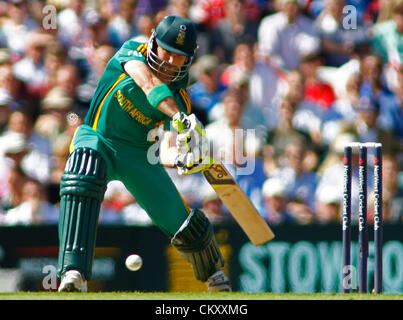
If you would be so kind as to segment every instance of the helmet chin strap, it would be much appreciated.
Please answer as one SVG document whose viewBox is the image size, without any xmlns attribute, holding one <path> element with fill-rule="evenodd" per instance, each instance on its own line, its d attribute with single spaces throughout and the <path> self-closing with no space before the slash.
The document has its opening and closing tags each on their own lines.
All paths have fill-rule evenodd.
<svg viewBox="0 0 403 320">
<path fill-rule="evenodd" d="M 155 31 L 153 32 L 148 42 L 147 51 L 147 62 L 149 66 L 160 79 L 165 82 L 170 83 L 183 79 L 187 74 L 193 59 L 193 57 L 188 57 L 184 65 L 178 65 L 172 64 L 162 59 L 157 55 L 156 51 L 157 45 L 155 37 L 156 37 Z"/>
</svg>

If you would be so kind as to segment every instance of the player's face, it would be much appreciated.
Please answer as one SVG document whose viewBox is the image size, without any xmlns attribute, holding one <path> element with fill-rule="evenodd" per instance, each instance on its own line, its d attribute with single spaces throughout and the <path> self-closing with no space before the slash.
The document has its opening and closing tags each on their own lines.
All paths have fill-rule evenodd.
<svg viewBox="0 0 403 320">
<path fill-rule="evenodd" d="M 159 46 L 157 48 L 157 54 L 159 58 L 171 64 L 172 65 L 180 67 L 181 66 L 185 63 L 186 59 L 186 56 L 171 52 L 166 50 Z"/>
<path fill-rule="evenodd" d="M 159 46 L 158 46 L 156 51 L 158 59 L 154 65 L 155 67 L 156 75 L 162 80 L 168 83 L 172 81 L 179 73 L 183 72 L 181 70 L 187 60 L 186 56 L 171 52 L 166 50 Z"/>
<path fill-rule="evenodd" d="M 166 83 L 170 83 L 184 78 L 187 74 L 189 68 L 193 59 L 192 57 L 187 57 L 187 56 L 168 51 L 161 47 L 157 45 L 156 41 L 154 40 L 154 36 L 151 36 L 149 42 L 149 46 L 147 52 L 147 61 L 149 66 L 153 71 L 157 77 L 161 80 Z"/>
</svg>

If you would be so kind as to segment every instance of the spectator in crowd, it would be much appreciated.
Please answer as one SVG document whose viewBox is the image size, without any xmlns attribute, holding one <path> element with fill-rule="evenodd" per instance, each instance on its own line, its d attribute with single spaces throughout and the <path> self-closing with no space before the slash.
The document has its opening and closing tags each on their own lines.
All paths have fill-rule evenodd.
<svg viewBox="0 0 403 320">
<path fill-rule="evenodd" d="M 154 20 L 154 16 L 150 14 L 144 14 L 140 16 L 139 16 L 137 20 L 136 25 L 138 32 L 138 34 L 133 37 L 132 40 L 138 42 L 143 43 L 147 42 L 151 34 L 153 29 L 155 29 L 156 26 Z"/>
<path fill-rule="evenodd" d="M 338 67 L 325 66 L 321 66 L 318 70 L 318 76 L 321 80 L 326 82 L 330 84 L 334 91 L 337 98 L 343 97 L 346 93 L 346 89 L 347 83 L 351 76 L 358 74 L 361 76 L 361 68 L 363 59 L 368 55 L 372 53 L 370 45 L 367 43 L 361 43 L 363 44 L 358 44 L 353 48 L 353 52 L 350 57 L 349 61 Z"/>
<path fill-rule="evenodd" d="M 403 52 L 401 44 L 401 36 L 403 33 L 403 1 L 400 0 L 395 2 L 390 19 L 378 23 L 373 26 L 373 31 L 372 48 L 373 52 L 380 55 L 385 63 L 390 64 L 392 68 L 397 69 L 403 68 L 402 67 Z"/>
<path fill-rule="evenodd" d="M 191 16 L 193 20 L 197 23 L 205 26 L 208 31 L 211 31 L 219 22 L 225 15 L 225 0 L 195 0 L 191 8 Z"/>
<path fill-rule="evenodd" d="M 325 54 L 325 64 L 331 66 L 340 66 L 349 60 L 355 45 L 368 41 L 366 31 L 357 21 L 357 17 L 352 21 L 346 18 L 343 13 L 343 9 L 346 5 L 346 0 L 323 0 L 325 6 L 315 21 L 315 23 L 321 35 L 322 46 Z"/>
<path fill-rule="evenodd" d="M 75 38 L 71 45 L 68 45 L 68 54 L 69 60 L 73 62 L 77 67 L 79 71 L 79 75 L 81 79 L 85 79 L 91 71 L 91 60 L 93 59 L 96 49 L 103 45 L 110 45 L 111 41 L 110 33 L 108 32 L 107 23 L 94 8 L 89 7 L 82 11 L 77 27 L 80 32 L 79 37 Z M 64 12 L 60 12 L 60 15 Z"/>
<path fill-rule="evenodd" d="M 22 203 L 23 199 L 22 193 L 22 189 L 23 185 L 28 178 L 23 171 L 20 166 L 12 166 L 7 173 L 7 179 L 5 185 L 3 185 L 2 192 L 4 192 L 1 197 L 1 207 L 0 211 L 9 210 L 18 206 Z M 17 152 L 14 154 L 10 153 L 6 156 L 12 158 L 18 157 L 21 152 Z"/>
<path fill-rule="evenodd" d="M 321 151 L 323 142 L 321 128 L 323 120 L 324 112 L 318 105 L 312 101 L 305 100 L 305 79 L 301 71 L 294 70 L 288 74 L 286 80 L 288 86 L 287 91 L 288 99 L 296 106 L 294 116 L 293 114 L 292 123 L 293 127 L 309 135 L 315 149 L 319 152 Z M 313 164 L 314 167 L 317 164 Z"/>
<path fill-rule="evenodd" d="M 80 79 L 78 71 L 75 65 L 69 63 L 65 63 L 59 67 L 56 73 L 56 77 L 55 82 L 53 88 L 57 87 L 61 88 L 67 92 L 74 101 L 77 100 L 77 87 L 79 84 L 81 79 Z"/>
<path fill-rule="evenodd" d="M 343 132 L 339 133 L 332 142 L 323 162 L 317 171 L 318 183 L 316 188 L 317 198 L 321 195 L 322 190 L 333 190 L 333 188 L 338 190 L 339 195 L 342 195 L 343 189 L 344 165 L 343 161 L 344 155 L 344 148 L 348 143 L 359 141 L 357 134 L 352 127 L 348 130 L 347 129 Z M 358 199 L 358 156 L 357 152 L 352 152 L 352 199 Z M 372 189 L 373 175 L 373 170 L 368 169 L 367 173 L 368 189 Z M 354 201 L 352 203 L 352 214 L 354 219 L 357 219 L 358 206 L 358 202 Z M 368 162 L 370 165 L 371 161 Z"/>
<path fill-rule="evenodd" d="M 20 80 L 26 84 L 29 94 L 38 98 L 42 97 L 47 88 L 49 73 L 44 62 L 44 57 L 45 49 L 51 38 L 48 34 L 36 32 L 33 32 L 28 35 L 26 42 L 26 49 L 23 58 L 13 65 L 13 72 L 16 78 Z"/>
<path fill-rule="evenodd" d="M 38 24 L 29 15 L 27 4 L 27 0 L 11 0 L 7 2 L 7 16 L 2 22 L 2 32 L 4 39 L 4 44 L 10 51 L 14 59 L 18 59 L 24 55 L 26 49 L 26 45 L 30 37 L 29 35 L 31 31 L 38 29 Z"/>
<path fill-rule="evenodd" d="M 244 129 L 249 129 L 254 130 L 255 136 L 259 142 L 258 149 L 263 146 L 267 128 L 264 110 L 255 105 L 252 100 L 250 94 L 250 86 L 251 72 L 245 69 L 237 68 L 233 68 L 230 72 L 227 90 L 235 89 L 239 91 L 244 105 L 240 121 L 240 126 Z M 209 113 L 209 120 L 212 122 L 219 120 L 226 116 L 223 102 L 217 102 Z"/>
<path fill-rule="evenodd" d="M 379 94 L 383 91 L 390 91 L 385 85 L 383 77 L 382 79 L 383 73 L 383 64 L 382 59 L 377 54 L 369 53 L 363 57 L 362 61 L 360 65 L 360 73 L 362 78 L 363 84 L 367 84 L 373 91 L 375 95 Z"/>
<path fill-rule="evenodd" d="M 385 72 L 383 72 L 383 63 L 381 58 L 375 54 L 368 54 L 363 58 L 361 65 L 361 73 L 362 81 L 361 90 L 362 94 L 371 95 L 378 103 L 380 107 L 379 116 L 377 120 L 377 124 L 385 129 L 396 132 L 400 125 L 395 121 L 400 119 L 398 119 L 400 111 L 400 103 L 397 99 L 396 95 L 390 90 L 385 82 Z M 398 87 L 401 81 L 398 71 L 396 85 L 392 90 L 398 93 Z"/>
<path fill-rule="evenodd" d="M 108 22 L 103 19 L 96 9 L 89 9 L 85 10 L 84 14 L 84 18 L 86 29 L 85 29 L 88 36 L 86 40 L 85 49 L 90 50 L 106 44 L 113 43 L 110 32 L 108 29 Z M 130 14 L 131 13 L 125 13 Z"/>
<path fill-rule="evenodd" d="M 403 145 L 400 140 L 392 131 L 382 128 L 378 123 L 378 118 L 380 114 L 380 106 L 378 101 L 369 93 L 365 93 L 361 95 L 358 108 L 358 118 L 355 127 L 358 134 L 358 141 L 363 142 L 377 141 L 383 144 L 383 149 L 385 153 L 390 153 L 395 154 L 403 152 Z"/>
<path fill-rule="evenodd" d="M 125 41 L 129 40 L 132 36 L 137 34 L 138 30 L 136 29 L 136 25 L 134 20 L 136 12 L 137 2 L 136 0 L 121 0 L 118 5 L 119 6 L 118 13 L 108 21 L 108 32 L 111 38 L 110 44 L 117 49 L 121 47 Z"/>
<path fill-rule="evenodd" d="M 235 46 L 233 55 L 234 59 L 233 63 L 227 66 L 224 70 L 220 78 L 221 83 L 226 87 L 235 85 L 237 78 L 243 77 L 247 80 L 248 96 L 248 104 L 254 108 L 258 108 L 255 113 L 259 120 L 255 125 L 262 124 L 267 127 L 272 127 L 276 124 L 275 119 L 272 115 L 274 109 L 274 98 L 276 94 L 277 86 L 277 76 L 265 61 L 256 56 L 256 46 L 254 41 L 242 41 Z"/>
<path fill-rule="evenodd" d="M 54 38 L 50 43 L 47 44 L 45 49 L 44 56 L 44 65 L 47 72 L 47 82 L 46 89 L 48 90 L 56 85 L 57 79 L 58 70 L 67 62 L 67 54 L 61 43 Z"/>
<path fill-rule="evenodd" d="M 345 93 L 337 98 L 335 102 L 332 104 L 331 111 L 326 114 L 322 124 L 323 140 L 327 146 L 330 144 L 340 132 L 342 126 L 347 124 L 353 124 L 357 119 L 357 108 L 359 104 L 360 92 L 362 81 L 360 74 L 356 73 L 351 75 L 347 81 Z"/>
<path fill-rule="evenodd" d="M 256 154 L 260 145 L 255 134 L 249 134 L 242 126 L 241 121 L 245 105 L 245 101 L 241 91 L 239 88 L 232 88 L 227 90 L 223 99 L 224 116 L 218 120 L 211 123 L 206 126 L 206 133 L 211 145 L 211 149 L 213 152 L 213 158 L 222 160 L 224 163 L 233 164 L 236 166 L 245 165 L 248 157 L 254 157 Z"/>
<path fill-rule="evenodd" d="M 78 76 L 77 71 L 71 70 L 76 67 L 70 65 L 66 66 L 66 76 L 73 77 L 72 81 L 67 81 L 74 91 L 81 109 L 86 112 L 90 105 L 91 100 L 95 92 L 97 84 L 104 71 L 107 64 L 112 57 L 114 55 L 115 51 L 112 46 L 108 45 L 102 45 L 96 49 L 93 56 L 89 61 L 90 69 L 82 81 Z M 59 84 L 60 86 L 65 87 L 66 85 L 64 81 L 60 81 Z M 73 87 L 72 82 L 74 85 Z"/>
<path fill-rule="evenodd" d="M 372 30 L 373 34 L 371 47 L 374 54 L 378 54 L 382 58 L 386 84 L 387 84 L 388 88 L 393 91 L 396 86 L 398 86 L 398 74 L 402 69 L 402 62 L 403 52 L 401 44 L 401 35 L 403 32 L 403 1 L 399 0 L 395 0 L 388 4 L 384 4 L 385 6 L 384 10 L 389 7 L 391 8 L 390 13 L 387 13 L 383 21 L 380 21 L 373 25 Z"/>
<path fill-rule="evenodd" d="M 58 28 L 58 36 L 61 41 L 66 48 L 69 48 L 80 44 L 80 39 L 83 35 L 85 28 L 83 16 L 84 1 L 80 0 L 70 0 L 67 6 L 58 12 L 57 20 Z"/>
<path fill-rule="evenodd" d="M 17 206 L 8 210 L 2 220 L 2 224 L 7 225 L 27 225 L 50 224 L 57 224 L 58 220 L 58 209 L 47 201 L 47 194 L 42 184 L 35 180 L 27 179 L 22 186 L 22 202 Z"/>
<path fill-rule="evenodd" d="M 167 11 L 168 15 L 172 15 L 179 16 L 183 17 L 187 19 L 191 19 L 190 16 L 190 9 L 192 2 L 193 1 L 187 0 L 169 0 L 167 6 Z"/>
<path fill-rule="evenodd" d="M 26 137 L 21 133 L 11 132 L 7 132 L 0 136 L 0 149 L 1 153 L 0 160 L 0 200 L 2 209 L 7 210 L 15 207 L 22 202 L 22 186 L 26 178 L 26 174 L 21 167 L 22 161 L 30 150 Z"/>
<path fill-rule="evenodd" d="M 383 215 L 385 223 L 394 223 L 399 221 L 402 222 L 403 220 L 403 184 L 400 183 L 399 178 L 399 174 L 402 170 L 395 156 L 388 154 L 384 154 L 382 159 L 383 171 L 382 169 L 383 179 Z"/>
<path fill-rule="evenodd" d="M 371 8 L 374 13 L 373 14 L 374 17 L 372 21 L 372 24 L 377 23 L 375 24 L 379 24 L 388 20 L 392 18 L 393 14 L 393 9 L 396 4 L 400 0 L 376 0 L 378 1 L 373 1 L 373 3 L 372 7 L 376 7 L 375 8 Z"/>
<path fill-rule="evenodd" d="M 315 195 L 315 222 L 322 224 L 335 224 L 340 222 L 340 215 L 342 198 L 341 196 L 342 194 L 337 186 L 328 185 L 323 188 L 317 188 Z"/>
<path fill-rule="evenodd" d="M 335 94 L 331 85 L 322 80 L 318 76 L 318 68 L 323 65 L 322 58 L 318 53 L 305 56 L 302 58 L 300 70 L 305 80 L 304 87 L 304 99 L 309 102 L 311 102 L 318 106 L 325 111 L 331 108 L 331 104 L 332 105 L 336 98 Z"/>
<path fill-rule="evenodd" d="M 308 151 L 306 152 L 313 152 L 312 141 L 309 135 L 302 131 L 294 127 L 292 122 L 297 106 L 295 102 L 289 94 L 283 100 L 279 109 L 279 119 L 278 126 L 268 131 L 265 147 L 266 165 L 266 174 L 269 175 L 284 161 L 285 149 L 288 144 L 289 143 L 296 140 L 300 140 Z"/>
<path fill-rule="evenodd" d="M 264 208 L 265 208 L 263 216 L 266 221 L 271 225 L 275 225 L 280 224 L 294 222 L 295 220 L 292 215 L 288 212 L 287 207 L 287 202 L 288 200 L 286 192 L 286 186 L 284 182 L 280 179 L 276 178 L 269 178 L 264 182 L 263 186 L 262 191 L 264 202 Z"/>
<path fill-rule="evenodd" d="M 325 124 L 322 131 L 326 135 L 325 140 L 330 141 L 337 133 L 338 127 L 341 122 L 349 122 L 353 125 L 357 120 L 359 102 L 360 96 L 364 95 L 373 97 L 371 99 L 376 100 L 380 108 L 377 120 L 377 125 L 400 136 L 401 126 L 400 121 L 401 115 L 400 101 L 398 97 L 398 89 L 396 86 L 395 93 L 391 92 L 385 84 L 382 61 L 379 56 L 371 53 L 365 55 L 360 59 L 358 72 L 351 75 L 346 86 L 345 93 L 339 96 L 339 98 L 333 106 L 334 113 L 329 116 L 327 113 L 328 118 L 324 121 L 331 121 L 330 126 Z"/>
<path fill-rule="evenodd" d="M 337 135 L 334 140 L 330 143 L 329 148 L 325 155 L 324 154 L 324 159 L 319 167 L 317 171 L 320 181 L 326 179 L 322 179 L 322 174 L 330 168 L 336 165 L 337 166 L 341 164 L 344 156 L 344 146 L 352 142 L 358 141 L 358 136 L 353 127 L 346 127 L 345 131 L 338 134 Z M 338 175 L 335 173 L 333 177 L 329 176 L 328 180 L 335 182 L 334 178 Z"/>
<path fill-rule="evenodd" d="M 233 55 L 236 47 L 240 42 L 249 41 L 255 42 L 257 39 L 257 34 L 258 24 L 254 21 L 249 20 L 245 8 L 246 0 L 226 0 L 224 8 L 225 15 L 212 30 L 210 47 L 210 51 L 219 58 L 219 61 L 226 64 L 233 63 L 234 59 Z"/>
<path fill-rule="evenodd" d="M 312 20 L 304 16 L 301 12 L 300 4 L 298 0 L 279 0 L 280 12 L 275 13 L 262 19 L 258 31 L 259 52 L 268 60 L 271 65 L 284 70 L 290 70 L 299 69 L 302 57 L 320 50 L 320 39 Z"/>
<path fill-rule="evenodd" d="M 384 83 L 384 74 L 382 71 L 383 67 L 382 60 L 377 56 L 372 54 L 363 59 L 362 66 L 362 70 L 361 74 L 363 79 L 363 83 L 361 86 L 361 95 L 369 95 L 375 99 L 379 105 L 379 114 L 377 120 L 377 125 L 389 131 L 393 131 L 398 134 L 400 124 L 398 124 L 400 109 L 400 102 L 397 97 Z M 398 91 L 397 86 L 394 92 Z M 398 81 L 396 85 L 400 85 Z M 397 74 L 399 78 L 399 73 L 397 73 Z"/>
<path fill-rule="evenodd" d="M 392 128 L 394 133 L 401 139 L 403 139 L 403 70 L 398 72 L 397 86 L 394 91 L 395 96 L 396 100 L 395 108 L 390 108 L 388 113 L 385 113 L 383 120 L 389 125 L 388 127 Z"/>
<path fill-rule="evenodd" d="M 49 140 L 39 135 L 34 129 L 35 120 L 29 111 L 24 109 L 18 109 L 11 113 L 8 124 L 8 131 L 19 133 L 23 134 L 31 146 L 29 153 L 24 158 L 22 161 L 21 166 L 28 176 L 41 182 L 42 183 L 48 183 L 51 170 L 51 157 L 52 153 L 51 148 L 51 144 Z"/>
<path fill-rule="evenodd" d="M 314 206 L 315 200 L 314 195 L 317 184 L 317 177 L 315 172 L 306 170 L 304 166 L 304 162 L 306 154 L 305 146 L 299 141 L 294 141 L 287 144 L 285 152 L 285 161 L 279 168 L 274 171 L 270 178 L 275 178 L 280 179 L 286 184 L 287 196 L 289 200 L 288 209 L 291 215 L 296 219 L 302 223 L 311 223 L 314 219 Z"/>
<path fill-rule="evenodd" d="M 99 0 L 98 2 L 97 0 L 98 7 L 97 5 L 97 10 L 102 18 L 103 19 L 106 21 L 110 21 L 113 17 L 116 11 L 116 7 L 117 5 L 115 0 Z"/>
<path fill-rule="evenodd" d="M 0 87 L 0 134 L 2 134 L 6 129 L 7 124 L 11 113 L 11 108 L 12 98 L 8 91 L 5 89 Z"/>
<path fill-rule="evenodd" d="M 69 92 L 61 87 L 55 87 L 42 99 L 41 104 L 42 113 L 35 122 L 35 131 L 39 133 L 42 137 L 46 137 L 53 146 L 60 135 L 66 130 L 67 120 L 67 116 L 69 112 L 73 111 L 73 100 Z"/>
<path fill-rule="evenodd" d="M 28 95 L 25 84 L 21 80 L 17 79 L 13 72 L 13 66 L 10 55 L 8 50 L 3 50 L 0 55 L 1 60 L 0 67 L 0 87 L 6 90 L 11 96 L 11 108 L 13 109 L 17 108 L 20 102 L 27 99 Z"/>
<path fill-rule="evenodd" d="M 227 87 L 230 86 L 231 79 L 231 75 L 240 72 L 252 73 L 254 69 L 255 65 L 254 49 L 253 44 L 254 42 L 243 41 L 243 42 L 238 43 L 235 47 L 233 51 L 233 62 L 227 66 L 225 68 L 220 76 L 220 80 L 223 85 Z"/>
<path fill-rule="evenodd" d="M 223 94 L 226 89 L 220 82 L 220 77 L 222 72 L 219 60 L 213 55 L 204 55 L 198 59 L 191 69 L 194 76 L 197 80 L 188 90 L 188 92 L 192 105 L 192 112 L 194 112 L 200 121 L 206 124 L 208 121 L 208 116 L 213 106 L 222 100 Z"/>
</svg>

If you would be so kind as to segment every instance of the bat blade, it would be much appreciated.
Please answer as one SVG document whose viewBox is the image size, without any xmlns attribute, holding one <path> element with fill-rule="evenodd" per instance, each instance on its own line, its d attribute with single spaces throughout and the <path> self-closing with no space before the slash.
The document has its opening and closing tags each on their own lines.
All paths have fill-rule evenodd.
<svg viewBox="0 0 403 320">
<path fill-rule="evenodd" d="M 258 212 L 249 199 L 236 182 L 225 167 L 220 162 L 216 162 L 209 167 L 210 168 L 204 170 L 202 173 L 208 182 L 213 188 L 221 200 L 226 206 L 234 218 L 254 245 L 258 246 L 268 242 L 274 238 L 274 234 L 266 222 Z"/>
</svg>

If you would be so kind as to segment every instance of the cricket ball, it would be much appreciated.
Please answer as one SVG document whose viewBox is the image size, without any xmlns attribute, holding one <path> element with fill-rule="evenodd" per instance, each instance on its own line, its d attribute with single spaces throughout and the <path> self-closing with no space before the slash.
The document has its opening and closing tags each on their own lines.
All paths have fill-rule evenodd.
<svg viewBox="0 0 403 320">
<path fill-rule="evenodd" d="M 136 271 L 140 269 L 142 266 L 142 259 L 139 255 L 135 254 L 131 254 L 133 255 L 129 255 L 126 259 L 125 264 L 128 269 L 132 271 Z"/>
</svg>

